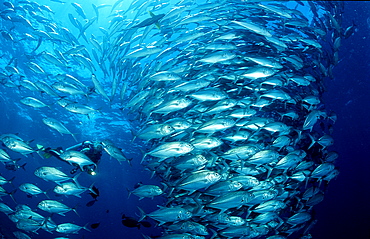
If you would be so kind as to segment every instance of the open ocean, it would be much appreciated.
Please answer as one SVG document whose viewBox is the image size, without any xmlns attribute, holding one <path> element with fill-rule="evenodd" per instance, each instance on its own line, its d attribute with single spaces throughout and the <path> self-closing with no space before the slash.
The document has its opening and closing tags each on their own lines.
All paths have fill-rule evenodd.
<svg viewBox="0 0 370 239">
<path fill-rule="evenodd" d="M 12 0 L 0 0 L 0 83 L 0 134 L 15 134 L 20 137 L 34 149 L 33 153 L 23 155 L 10 149 L 3 143 L 0 147 L 8 153 L 13 162 L 0 164 L 0 175 L 9 180 L 14 177 L 13 181 L 2 186 L 6 192 L 0 199 L 14 210 L 17 205 L 26 205 L 47 219 L 52 219 L 56 225 L 63 223 L 72 223 L 88 229 L 65 235 L 52 229 L 48 232 L 41 227 L 36 233 L 19 229 L 6 213 L 0 212 L 0 238 L 15 238 L 12 232 L 21 231 L 31 238 L 41 239 L 52 238 L 131 238 L 160 237 L 171 221 L 162 226 L 155 219 L 147 217 L 143 220 L 147 224 L 139 222 L 140 208 L 148 214 L 161 207 L 188 204 L 192 200 L 208 205 L 211 196 L 203 196 L 204 188 L 196 188 L 197 193 L 189 194 L 177 189 L 177 183 L 187 177 L 188 170 L 178 176 L 171 177 L 170 163 L 157 166 L 158 175 L 149 170 L 148 161 L 157 158 L 148 152 L 169 138 L 156 138 L 148 142 L 135 136 L 144 124 L 161 123 L 171 117 L 189 117 L 183 109 L 177 112 L 145 114 L 144 108 L 131 103 L 132 98 L 141 91 L 152 90 L 142 101 L 154 98 L 170 101 L 178 91 L 168 93 L 169 83 L 164 81 L 153 84 L 144 81 L 150 75 L 164 67 L 166 71 L 174 70 L 176 65 L 165 68 L 166 64 L 178 57 L 181 48 L 181 60 L 200 73 L 215 66 L 223 73 L 237 61 L 226 64 L 218 62 L 210 64 L 196 54 L 183 53 L 192 51 L 192 47 L 203 47 L 211 43 L 221 29 L 231 29 L 235 32 L 247 31 L 230 22 L 224 23 L 222 16 L 232 15 L 228 5 L 244 6 L 245 1 L 204 1 L 148 0 L 126 12 L 132 0 L 122 0 L 111 12 L 114 0 L 86 0 L 78 2 L 88 18 L 84 19 L 70 0 Z M 312 132 L 330 132 L 335 144 L 329 146 L 329 151 L 337 152 L 339 156 L 333 163 L 340 174 L 327 184 L 323 181 L 319 186 L 325 199 L 312 208 L 300 205 L 312 215 L 303 228 L 313 225 L 312 229 L 303 236 L 301 231 L 287 235 L 287 225 L 277 228 L 266 226 L 268 234 L 255 237 L 216 235 L 216 231 L 225 232 L 224 226 L 217 227 L 210 223 L 203 223 L 207 228 L 208 235 L 190 236 L 182 238 L 268 238 L 281 230 L 285 238 L 344 239 L 370 239 L 370 35 L 370 1 L 344 1 L 338 2 L 338 9 L 333 10 L 333 16 L 340 18 L 342 32 L 352 25 L 355 32 L 346 38 L 341 35 L 341 45 L 337 51 L 339 59 L 336 65 L 327 60 L 332 52 L 335 29 L 328 27 L 330 20 L 327 14 L 319 15 L 329 34 L 316 40 L 324 46 L 319 50 L 309 45 L 301 54 L 314 55 L 324 51 L 317 59 L 321 60 L 327 69 L 332 65 L 332 77 L 324 76 L 310 90 L 318 89 L 321 101 L 318 109 L 336 113 L 337 121 L 331 125 L 326 121 L 322 131 L 318 122 Z M 83 172 L 78 178 L 78 183 L 84 187 L 95 186 L 100 192 L 95 202 L 89 191 L 82 193 L 81 197 L 58 195 L 52 191 L 57 184 L 34 176 L 35 169 L 44 166 L 54 167 L 71 176 L 70 171 L 75 167 L 53 157 L 45 158 L 42 151 L 37 151 L 37 145 L 54 148 L 60 147 L 64 149 L 86 140 L 97 141 L 110 140 L 128 160 L 118 161 L 104 150 L 95 176 Z M 74 95 L 55 90 L 58 96 L 53 96 L 40 89 L 33 91 L 21 84 L 25 79 L 33 82 L 44 81 L 50 86 L 58 80 L 56 76 L 68 73 L 78 78 L 87 88 L 77 87 L 86 94 Z M 126 57 L 142 45 L 158 44 L 161 31 L 165 37 L 190 32 L 198 29 L 203 35 L 188 42 L 170 45 L 170 37 L 163 41 L 163 51 L 167 46 L 173 55 L 163 53 L 155 59 L 151 56 Z M 65 204 L 79 212 L 68 211 L 64 216 L 46 212 L 37 207 L 40 201 L 48 199 L 44 194 L 29 196 L 17 187 L 25 182 L 34 184 L 46 192 L 49 198 Z M 186 6 L 190 9 L 178 14 L 180 19 L 188 14 L 196 12 L 219 21 L 218 25 L 202 25 L 202 20 L 173 29 L 164 25 L 172 22 L 165 17 L 174 6 Z M 166 191 L 163 195 L 139 200 L 138 196 L 129 193 L 141 184 L 157 185 Z M 266 2 L 262 0 L 262 4 L 279 7 L 276 3 L 300 10 L 308 19 L 313 17 L 308 2 L 282 1 Z M 62 98 L 93 108 L 92 113 L 85 114 L 69 112 L 56 102 Z M 147 25 L 153 28 L 141 28 L 130 37 L 120 35 L 133 18 L 136 25 L 147 19 L 154 21 Z M 63 123 L 78 141 L 68 134 L 62 134 L 42 123 L 45 117 L 53 118 Z M 256 43 L 253 48 L 273 44 L 260 38 L 261 33 L 252 32 L 251 37 L 245 35 L 237 39 L 237 47 L 244 47 L 244 38 Z M 211 86 L 239 97 L 236 92 L 244 92 L 245 88 L 231 88 L 230 81 L 212 82 Z M 266 47 L 284 67 L 273 73 L 284 70 L 293 74 L 295 70 L 287 70 L 291 65 L 276 55 L 287 56 L 280 48 Z M 19 102 L 23 97 L 35 97 L 48 106 L 38 108 L 25 105 Z M 267 110 L 255 110 L 261 116 L 281 120 L 271 104 Z M 304 143 L 293 145 L 313 154 L 307 147 L 311 142 L 308 136 L 310 130 L 299 128 L 305 134 Z M 193 126 L 203 120 L 209 122 L 211 116 L 197 112 L 190 121 Z M 273 14 L 273 20 L 261 17 L 260 21 L 271 28 L 284 17 Z M 211 157 L 222 154 L 235 144 L 224 146 L 219 149 L 203 153 Z M 87 41 L 83 39 L 83 33 L 74 26 L 68 14 L 85 26 Z M 105 97 L 91 79 L 92 71 L 96 75 L 110 99 Z M 54 55 L 65 65 L 60 67 L 42 57 L 47 53 Z M 36 30 L 49 32 L 53 29 L 60 30 L 58 37 L 48 39 Z M 312 63 L 298 70 L 299 74 L 318 72 Z M 283 221 L 293 212 L 301 211 L 290 204 L 284 211 Z M 309 110 L 297 106 L 301 126 Z M 78 44 L 61 33 L 63 26 L 78 39 Z M 219 163 L 218 167 L 212 169 L 222 175 L 227 171 L 225 164 Z M 252 98 L 259 94 L 257 85 L 248 84 L 256 90 L 248 95 Z M 128 21 L 119 31 L 112 33 L 120 21 Z M 204 5 L 221 3 L 214 8 L 216 16 Z M 132 219 L 136 224 L 124 225 L 122 221 L 124 217 Z M 238 60 L 249 50 L 235 50 Z M 296 86 L 297 94 L 307 94 L 303 86 Z M 300 193 L 283 202 L 300 201 Z M 81 63 L 77 58 L 79 54 L 93 63 Z M 203 134 L 218 137 L 227 131 Z M 112 80 L 119 80 L 117 89 L 113 91 Z M 30 62 L 36 63 L 42 68 L 43 72 L 31 66 Z M 195 102 L 197 98 L 189 93 L 185 98 Z M 293 42 L 291 53 L 302 46 Z M 177 74 L 188 78 L 192 69 L 186 69 L 187 73 Z M 321 151 L 317 142 L 314 148 L 321 153 L 327 153 L 327 149 Z M 29 20 L 31 26 L 19 19 L 17 15 Z M 292 130 L 287 135 L 298 138 L 296 131 Z M 197 215 L 195 220 L 201 224 L 204 217 Z M 95 19 L 96 13 L 92 4 L 98 7 L 99 17 Z M 13 170 L 4 164 L 15 164 L 17 168 Z M 293 190 L 303 190 L 304 182 Z M 196 130 L 180 140 L 192 137 Z M 64 52 L 72 49 L 76 51 L 68 55 Z M 152 20 L 158 15 L 165 20 Z M 279 104 L 280 110 L 289 102 Z M 274 140 L 270 139 L 263 141 L 265 145 Z M 253 49 L 254 54 L 265 54 Z M 234 210 L 232 216 L 241 216 Z M 75 49 L 83 44 L 84 50 Z M 241 23 L 245 16 L 236 19 Z M 76 86 L 76 82 L 64 81 Z M 179 229 L 172 232 L 185 233 Z M 266 176 L 256 177 L 261 181 Z M 175 190 L 171 193 L 167 186 Z M 266 10 L 266 16 L 272 13 Z M 163 25 L 156 29 L 156 24 Z M 148 36 L 143 29 L 148 29 Z M 287 124 L 293 121 L 283 121 Z"/>
</svg>

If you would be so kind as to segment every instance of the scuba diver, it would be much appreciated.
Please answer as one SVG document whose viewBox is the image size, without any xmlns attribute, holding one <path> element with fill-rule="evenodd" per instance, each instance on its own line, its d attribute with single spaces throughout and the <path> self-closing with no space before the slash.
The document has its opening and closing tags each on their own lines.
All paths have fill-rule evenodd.
<svg viewBox="0 0 370 239">
<path fill-rule="evenodd" d="M 99 162 L 101 158 L 103 149 L 102 143 L 98 142 L 85 141 L 83 142 L 78 144 L 70 147 L 65 150 L 66 151 L 71 150 L 78 151 L 84 154 L 95 164 L 83 166 L 83 171 L 85 171 L 89 174 L 92 175 L 96 175 L 96 166 Z M 39 145 L 37 146 L 44 152 L 43 156 L 46 158 L 51 158 L 49 157 L 53 156 L 65 162 L 60 156 L 64 151 L 61 147 L 59 147 L 55 149 L 51 149 L 50 147 L 44 148 L 43 146 Z M 73 174 L 77 172 L 80 166 L 76 165 L 75 164 L 76 167 L 69 172 Z"/>
</svg>

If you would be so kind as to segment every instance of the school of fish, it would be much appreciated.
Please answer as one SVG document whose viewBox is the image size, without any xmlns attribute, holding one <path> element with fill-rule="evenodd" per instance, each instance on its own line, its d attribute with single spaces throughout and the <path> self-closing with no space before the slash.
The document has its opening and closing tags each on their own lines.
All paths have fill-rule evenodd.
<svg viewBox="0 0 370 239">
<path fill-rule="evenodd" d="M 326 186 L 340 173 L 334 163 L 339 154 L 329 150 L 334 141 L 331 135 L 337 115 L 324 107 L 322 100 L 326 82 L 333 78 L 333 69 L 339 60 L 338 53 L 342 39 L 348 38 L 353 32 L 354 26 L 342 29 L 341 22 L 343 3 L 327 1 L 272 1 L 216 0 L 205 1 L 191 0 L 133 0 L 128 6 L 126 0 L 119 0 L 112 4 L 69 3 L 64 1 L 52 0 L 55 4 L 71 4 L 76 11 L 65 13 L 65 19 L 75 28 L 69 29 L 53 17 L 56 10 L 31 0 L 3 1 L 0 13 L 3 28 L 0 32 L 3 41 L 17 50 L 2 49 L 0 76 L 1 87 L 19 91 L 21 107 L 42 112 L 42 121 L 35 122 L 76 140 L 77 132 L 71 132 L 66 125 L 66 121 L 77 125 L 80 117 L 88 118 L 92 115 L 109 115 L 113 109 L 124 117 L 134 117 L 131 126 L 133 133 L 131 144 L 139 144 L 143 152 L 141 162 L 164 186 L 142 185 L 130 192 L 141 199 L 159 196 L 166 198 L 166 204 L 151 212 L 146 212 L 138 206 L 139 222 L 148 217 L 156 221 L 163 231 L 161 238 L 169 239 L 186 238 L 264 238 L 273 239 L 296 238 L 310 238 L 310 230 L 317 220 L 312 216 L 312 208 L 323 200 Z M 56 224 L 50 217 L 42 216 L 30 208 L 20 204 L 14 209 L 0 202 L 0 211 L 8 215 L 21 231 L 13 233 L 18 238 L 31 238 L 28 234 L 42 229 L 54 233 L 75 234 L 88 227 L 67 223 Z M 76 178 L 68 175 L 56 168 L 43 166 L 34 171 L 36 177 L 56 183 L 54 193 L 77 196 L 86 191 L 93 192 L 92 187 L 80 186 Z M 12 159 L 5 150 L 10 150 L 25 156 L 40 152 L 17 135 L 4 132 L 0 138 L 5 148 L 0 150 L 0 162 L 17 164 L 17 160 Z M 76 209 L 52 199 L 44 199 L 36 206 L 46 213 L 63 215 Z M 101 139 L 104 150 L 120 162 L 129 161 L 112 139 Z M 81 168 L 92 163 L 78 152 L 70 151 L 62 155 L 70 163 L 77 163 Z M 30 195 L 47 194 L 31 182 L 25 182 L 18 188 Z M 89 16 L 84 9 L 89 7 L 94 9 L 95 16 Z M 0 196 L 14 195 L 0 187 Z M 12 179 L 0 178 L 1 185 L 11 183 Z M 70 115 L 63 123 L 56 115 Z M 101 16 L 101 11 L 109 11 L 109 16 Z M 98 107 L 96 102 L 104 103 L 107 107 Z M 101 27 L 103 21 L 107 27 Z"/>
</svg>

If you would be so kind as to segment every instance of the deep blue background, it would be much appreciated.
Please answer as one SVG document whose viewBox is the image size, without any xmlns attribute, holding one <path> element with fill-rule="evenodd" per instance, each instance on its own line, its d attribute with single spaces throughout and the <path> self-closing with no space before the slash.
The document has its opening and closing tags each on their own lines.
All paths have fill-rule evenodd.
<svg viewBox="0 0 370 239">
<path fill-rule="evenodd" d="M 319 220 L 312 233 L 316 239 L 334 238 L 339 239 L 351 238 L 366 239 L 370 238 L 370 159 L 369 155 L 370 149 L 370 129 L 369 125 L 370 111 L 370 26 L 367 22 L 367 18 L 370 17 L 370 1 L 346 1 L 343 16 L 343 26 L 348 27 L 354 22 L 357 26 L 357 32 L 351 37 L 346 40 L 342 40 L 342 45 L 339 56 L 341 60 L 334 71 L 335 79 L 326 82 L 327 92 L 323 95 L 326 107 L 335 111 L 338 116 L 333 135 L 335 143 L 332 149 L 338 152 L 340 156 L 336 164 L 340 169 L 340 175 L 330 183 L 324 201 L 316 206 L 316 213 Z"/>
<path fill-rule="evenodd" d="M 349 26 L 354 22 L 357 26 L 357 32 L 347 40 L 343 39 L 339 54 L 340 62 L 335 68 L 334 73 L 335 79 L 326 82 L 327 91 L 324 95 L 324 102 L 327 109 L 335 111 L 338 116 L 333 135 L 335 142 L 331 149 L 337 151 L 340 156 L 337 163 L 340 169 L 340 176 L 331 182 L 325 195 L 325 200 L 315 207 L 318 222 L 312 232 L 314 239 L 323 239 L 332 238 L 339 239 L 350 238 L 363 239 L 370 238 L 370 135 L 369 119 L 370 115 L 370 63 L 369 59 L 370 51 L 370 27 L 366 21 L 370 15 L 370 2 L 352 2 L 346 1 L 343 16 L 343 27 Z M 91 233 L 81 230 L 80 234 L 69 238 L 105 238 L 108 233 L 111 238 L 140 238 L 141 233 L 152 235 L 159 235 L 159 228 L 141 229 L 123 227 L 120 220 L 122 213 L 134 217 L 137 212 L 137 205 L 149 212 L 154 210 L 157 204 L 161 204 L 164 200 L 158 197 L 156 200 L 146 199 L 139 201 L 137 197 L 133 195 L 127 200 L 128 194 L 126 188 L 132 189 L 137 182 L 161 184 L 154 179 L 150 179 L 150 173 L 140 165 L 141 155 L 140 150 L 136 147 L 137 141 L 131 143 L 132 135 L 117 124 L 109 134 L 110 139 L 115 141 L 130 158 L 134 158 L 132 168 L 126 162 L 120 165 L 115 159 L 111 159 L 105 153 L 99 167 L 99 173 L 94 177 L 83 174 L 79 180 L 82 185 L 87 186 L 94 182 L 99 189 L 101 195 L 95 205 L 87 208 L 85 204 L 92 199 L 87 193 L 83 194 L 81 199 L 73 197 L 54 197 L 53 192 L 48 193 L 53 197 L 72 207 L 77 205 L 77 210 L 81 217 L 76 216 L 73 212 L 67 213 L 65 217 L 57 215 L 53 216 L 53 220 L 57 223 L 72 222 L 82 226 L 86 223 L 94 223 L 101 222 L 100 226 Z M 12 102 L 17 102 L 25 93 L 17 90 L 1 87 L 0 102 L 0 133 L 17 133 L 26 140 L 35 139 L 34 146 L 36 142 L 53 147 L 61 146 L 65 148 L 75 143 L 71 136 L 66 135 L 62 137 L 57 133 L 50 130 L 41 122 L 42 114 L 51 114 L 51 109 L 22 111 L 22 107 L 15 107 Z M 73 168 L 55 159 L 43 160 L 36 154 L 27 158 L 22 157 L 20 164 L 27 162 L 26 171 L 20 170 L 14 172 L 6 170 L 0 164 L 0 171 L 5 178 L 17 177 L 14 181 L 15 186 L 25 182 L 31 182 L 46 190 L 52 190 L 55 184 L 50 182 L 45 182 L 33 175 L 34 169 L 43 165 L 60 167 L 66 172 Z M 28 204 L 31 208 L 35 209 L 38 202 L 45 199 L 44 195 L 28 199 L 23 192 L 17 191 L 14 195 L 18 203 Z M 0 213 L 0 227 L 11 238 L 11 232 L 16 230 L 15 226 L 4 214 Z M 115 115 L 113 120 L 124 122 L 130 117 L 125 115 L 118 109 L 106 107 L 102 111 L 110 111 Z M 38 234 L 33 238 L 51 238 L 56 237 L 40 229 Z M 80 141 L 93 138 L 92 134 L 81 134 L 76 136 Z M 102 119 L 96 119 L 93 126 L 94 130 L 99 130 L 99 124 L 104 123 Z M 67 124 L 70 130 L 75 133 L 81 125 Z M 7 197 L 3 197 L 4 201 L 14 208 L 15 204 Z M 13 189 L 11 185 L 4 186 L 9 192 Z M 18 154 L 10 152 L 13 157 L 19 158 Z M 41 214 L 47 216 L 47 213 L 37 210 Z"/>
</svg>

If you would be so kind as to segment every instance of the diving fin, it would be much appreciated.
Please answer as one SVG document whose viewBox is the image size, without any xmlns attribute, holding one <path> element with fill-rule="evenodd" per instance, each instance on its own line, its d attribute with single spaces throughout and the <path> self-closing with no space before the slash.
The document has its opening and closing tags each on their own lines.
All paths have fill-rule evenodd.
<svg viewBox="0 0 370 239">
<path fill-rule="evenodd" d="M 44 158 L 48 159 L 53 155 L 49 153 L 48 153 L 44 153 L 43 156 Z"/>
</svg>

